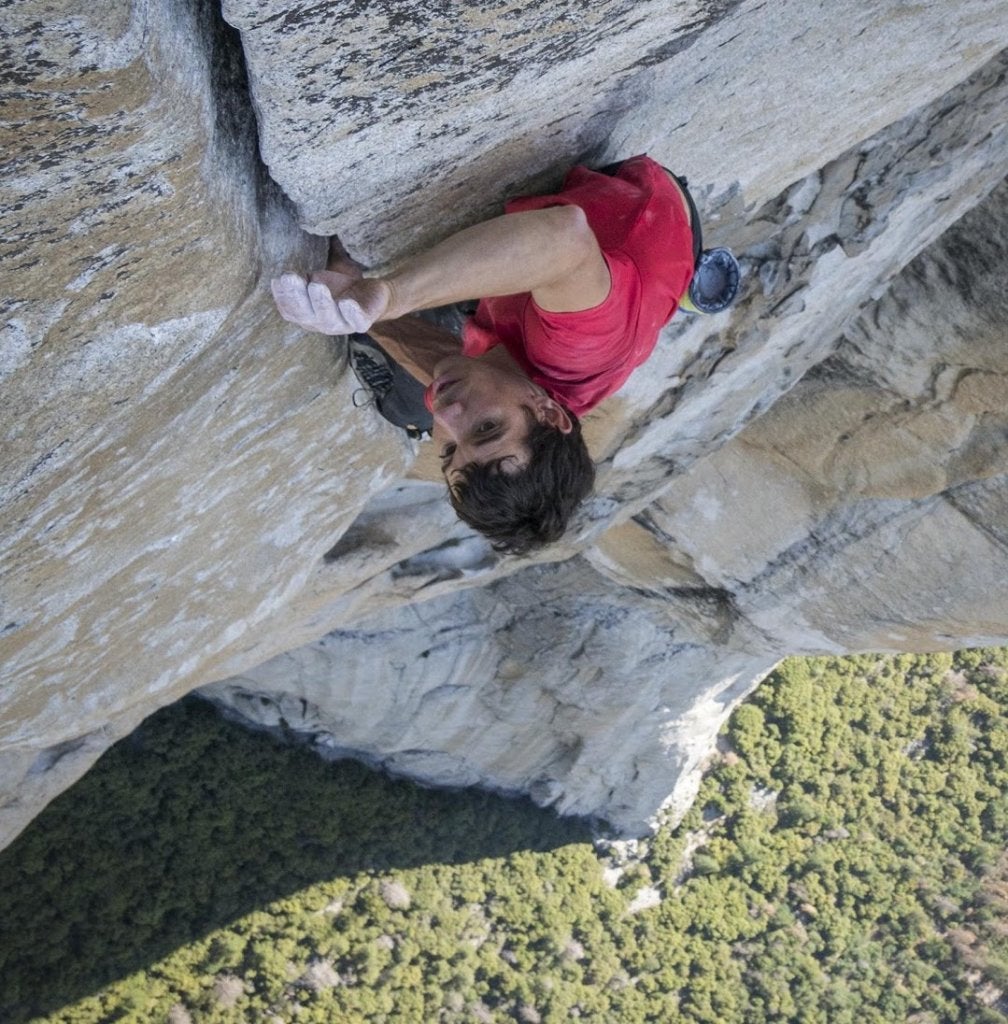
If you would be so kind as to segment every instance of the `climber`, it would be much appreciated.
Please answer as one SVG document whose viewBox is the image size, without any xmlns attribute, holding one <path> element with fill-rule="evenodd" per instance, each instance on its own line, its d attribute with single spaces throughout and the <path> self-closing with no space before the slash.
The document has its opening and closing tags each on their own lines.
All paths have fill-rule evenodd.
<svg viewBox="0 0 1008 1024">
<path fill-rule="evenodd" d="M 738 287 L 738 267 L 726 249 L 701 255 L 699 220 L 685 183 L 644 155 L 596 171 L 574 166 L 558 194 L 511 200 L 504 215 L 458 232 L 383 277 L 366 277 L 336 244 L 326 269 L 304 278 L 290 272 L 273 281 L 273 294 L 282 317 L 307 329 L 351 336 L 351 364 L 379 399 L 406 376 L 394 360 L 422 384 L 453 508 L 464 521 L 487 536 L 497 549 L 520 554 L 560 538 L 576 505 L 591 491 L 595 470 L 581 434 L 580 416 L 617 390 L 654 349 L 659 333 L 687 294 L 690 307 L 711 312 L 729 305 Z M 474 299 L 481 300 L 459 338 L 409 313 Z M 422 409 L 413 428 L 424 429 Z"/>
</svg>

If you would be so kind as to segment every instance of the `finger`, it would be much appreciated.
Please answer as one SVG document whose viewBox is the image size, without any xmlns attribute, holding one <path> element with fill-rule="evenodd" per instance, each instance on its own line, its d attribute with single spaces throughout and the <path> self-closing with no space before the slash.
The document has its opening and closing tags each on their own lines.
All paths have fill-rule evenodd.
<svg viewBox="0 0 1008 1024">
<path fill-rule="evenodd" d="M 271 281 L 271 290 L 278 310 L 283 318 L 303 326 L 313 318 L 313 310 L 308 294 L 306 281 L 295 273 L 287 273 Z"/>
<path fill-rule="evenodd" d="M 347 333 L 348 329 L 340 314 L 336 304 L 328 287 L 320 282 L 312 282 L 307 285 L 307 294 L 312 306 L 314 329 L 326 334 L 340 334 Z"/>
<path fill-rule="evenodd" d="M 351 274 L 335 270 L 313 271 L 309 277 L 309 282 L 320 282 L 328 286 L 333 295 L 339 295 L 346 291 L 361 278 L 360 274 Z"/>
<path fill-rule="evenodd" d="M 351 298 L 342 298 L 336 305 L 342 320 L 347 324 L 349 332 L 364 333 L 373 325 L 373 318 L 368 316 L 357 301 Z"/>
</svg>

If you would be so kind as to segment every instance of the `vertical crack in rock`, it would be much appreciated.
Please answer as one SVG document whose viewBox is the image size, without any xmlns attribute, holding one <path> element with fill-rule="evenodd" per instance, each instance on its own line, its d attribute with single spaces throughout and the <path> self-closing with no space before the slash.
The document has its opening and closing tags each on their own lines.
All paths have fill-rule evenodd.
<svg viewBox="0 0 1008 1024">
<path fill-rule="evenodd" d="M 252 188 L 253 207 L 262 219 L 267 221 L 278 216 L 293 223 L 295 218 L 292 204 L 271 175 L 260 154 L 259 129 L 254 100 L 250 88 L 246 59 L 239 32 L 223 18 L 219 0 L 176 0 L 191 5 L 197 23 L 195 34 L 205 45 L 209 72 L 208 95 L 212 113 L 213 132 L 208 154 L 208 180 L 226 183 L 232 191 L 236 183 L 250 183 Z"/>
<path fill-rule="evenodd" d="M 73 782 L 107 746 L 157 706 L 203 680 L 190 678 L 275 599 L 268 595 L 298 579 L 279 545 L 271 543 L 256 511 L 278 487 L 248 456 L 262 422 L 276 429 L 300 414 L 306 389 L 294 379 L 298 369 L 317 386 L 328 367 L 310 355 L 285 356 L 258 269 L 305 247 L 287 201 L 263 172 L 238 39 L 210 0 L 154 0 L 115 7 L 92 4 L 39 22 L 31 4 L 5 10 L 4 86 L 0 96 L 4 173 L 0 189 L 0 333 L 0 370 L 4 391 L 0 492 L 6 528 L 0 550 L 0 606 L 10 627 L 0 637 L 5 684 L 0 693 L 2 786 L 19 794 L 0 816 L 0 843 L 8 841 L 51 796 Z M 336 430 L 331 412 L 306 433 L 308 451 Z M 293 486 L 301 454 L 295 450 L 285 460 L 285 478 Z M 306 544 L 323 547 L 322 530 L 308 525 Z M 298 499 L 284 502 L 284 516 L 297 517 Z M 228 538 L 228 530 L 244 518 L 245 532 Z M 259 460 L 280 461 L 260 447 Z M 259 561 L 258 582 L 246 574 Z"/>
<path fill-rule="evenodd" d="M 46 33 L 25 14 L 8 24 L 10 44 L 3 57 L 6 86 L 0 101 L 4 123 L 17 143 L 6 149 L 0 211 L 5 286 L 0 302 L 0 369 L 8 415 L 0 487 L 7 503 L 27 493 L 108 432 L 112 416 L 132 417 L 130 404 L 144 398 L 193 357 L 221 323 L 223 302 L 240 300 L 255 286 L 258 263 L 302 244 L 287 201 L 261 162 L 240 41 L 212 0 L 137 3 L 118 13 L 91 11 L 52 23 Z M 76 416 L 56 415 L 50 393 Z M 42 60 L 42 52 L 62 59 Z"/>
</svg>

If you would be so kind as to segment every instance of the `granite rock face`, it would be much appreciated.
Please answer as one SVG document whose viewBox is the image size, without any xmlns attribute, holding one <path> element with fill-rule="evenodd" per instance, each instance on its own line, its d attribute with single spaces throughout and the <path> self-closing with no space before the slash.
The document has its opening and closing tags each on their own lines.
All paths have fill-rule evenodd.
<svg viewBox="0 0 1008 1024">
<path fill-rule="evenodd" d="M 349 753 L 435 784 L 486 784 L 640 832 L 660 806 L 682 809 L 727 711 L 788 652 L 939 649 L 1008 639 L 1008 426 L 1005 267 L 1008 12 L 994 0 L 961 3 L 951 24 L 944 4 L 628 3 L 523 5 L 502 0 L 477 8 L 225 2 L 222 11 L 197 0 L 151 0 L 115 11 L 54 2 L 21 5 L 6 12 L 0 198 L 3 537 L 0 550 L 0 845 L 149 712 L 197 687 L 249 721 L 304 732 L 324 753 Z M 428 452 L 355 405 L 340 346 L 285 325 L 274 313 L 265 283 L 276 268 L 318 265 L 324 233 L 338 228 L 355 256 L 381 264 L 497 209 L 503 195 L 553 185 L 566 164 L 646 150 L 690 175 L 712 244 L 730 244 L 742 258 L 747 290 L 735 310 L 714 318 L 675 318 L 651 362 L 585 423 L 600 464 L 598 493 L 565 542 L 535 562 L 499 558 L 452 519 Z"/>
<path fill-rule="evenodd" d="M 1008 302 L 1000 271 L 1008 252 L 1008 187 L 1006 183 L 915 261 L 835 341 L 831 354 L 735 436 L 669 477 L 664 490 L 647 506 L 562 563 L 536 566 L 490 584 L 440 596 L 408 613 L 394 604 L 204 692 L 246 721 L 303 734 L 324 756 L 356 756 L 398 773 L 441 785 L 483 784 L 527 794 L 566 813 L 599 814 L 623 832 L 639 833 L 661 805 L 674 815 L 686 809 L 726 714 L 787 654 L 926 651 L 1004 643 L 1008 632 Z"/>
<path fill-rule="evenodd" d="M 709 188 L 714 198 L 739 189 L 749 206 L 761 204 L 897 119 L 942 96 L 1006 46 L 1008 16 L 990 0 L 963 0 L 952 19 L 945 3 L 849 2 L 810 5 L 799 0 L 605 0 L 532 4 L 508 0 L 472 5 L 438 2 L 415 8 L 360 4 L 257 3 L 253 0 L 224 0 L 224 16 L 242 32 L 259 120 L 263 159 L 311 232 L 339 232 L 356 256 L 370 262 L 394 257 L 498 209 L 503 196 L 555 183 L 574 158 L 608 160 L 644 151 Z"/>
<path fill-rule="evenodd" d="M 264 265 L 317 259 L 320 246 L 299 232 L 281 193 L 260 168 L 237 39 L 208 4 L 138 3 L 114 15 L 110 7 L 47 3 L 20 5 L 5 12 L 2 216 L 2 450 L 3 540 L 0 557 L 2 687 L 0 691 L 0 834 L 8 838 L 155 707 L 218 677 L 213 660 L 241 647 L 244 636 L 292 594 L 369 498 L 404 472 L 410 452 L 364 417 L 348 415 L 350 389 L 338 357 L 316 338 L 311 345 L 276 318 L 261 279 Z"/>
</svg>

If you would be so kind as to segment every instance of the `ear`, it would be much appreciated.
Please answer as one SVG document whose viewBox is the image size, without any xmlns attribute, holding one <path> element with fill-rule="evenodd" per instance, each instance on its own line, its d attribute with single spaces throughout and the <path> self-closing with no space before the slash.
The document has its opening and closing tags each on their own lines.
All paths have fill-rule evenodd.
<svg viewBox="0 0 1008 1024">
<path fill-rule="evenodd" d="M 541 423 L 552 427 L 563 434 L 569 434 L 573 428 L 573 423 L 566 409 L 552 398 L 542 394 L 537 399 L 534 409 L 537 420 Z"/>
</svg>

